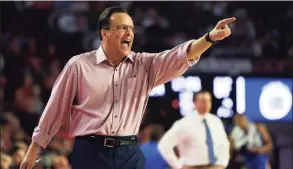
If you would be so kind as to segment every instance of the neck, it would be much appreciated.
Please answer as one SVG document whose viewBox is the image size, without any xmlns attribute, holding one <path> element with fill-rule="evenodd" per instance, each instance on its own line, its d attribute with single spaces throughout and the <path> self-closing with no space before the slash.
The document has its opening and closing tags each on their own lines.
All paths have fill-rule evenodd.
<svg viewBox="0 0 293 169">
<path fill-rule="evenodd" d="M 119 64 L 123 58 L 124 57 L 120 57 L 122 56 L 120 55 L 114 50 L 112 50 L 105 45 L 106 44 L 102 42 L 102 46 L 105 54 L 108 59 L 108 61 L 109 61 L 111 65 L 115 66 L 119 65 Z"/>
<path fill-rule="evenodd" d="M 207 112 L 202 111 L 198 111 L 198 114 L 203 115 L 207 114 Z"/>
</svg>

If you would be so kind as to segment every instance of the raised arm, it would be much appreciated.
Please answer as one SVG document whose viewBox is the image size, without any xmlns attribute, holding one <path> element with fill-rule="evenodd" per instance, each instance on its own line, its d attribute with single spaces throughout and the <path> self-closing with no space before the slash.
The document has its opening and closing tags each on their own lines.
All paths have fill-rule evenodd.
<svg viewBox="0 0 293 169">
<path fill-rule="evenodd" d="M 229 28 L 228 24 L 235 21 L 237 19 L 234 17 L 225 19 L 219 21 L 213 30 L 207 34 L 196 40 L 192 42 L 188 49 L 187 54 L 188 60 L 200 59 L 199 58 L 210 46 L 211 48 L 212 43 L 207 40 L 210 40 L 214 42 L 222 40 L 227 37 L 230 36 L 231 32 L 230 28 Z"/>
<path fill-rule="evenodd" d="M 189 67 L 195 64 L 199 60 L 201 55 L 213 44 L 207 40 L 214 41 L 218 41 L 228 37 L 231 33 L 230 29 L 227 24 L 231 23 L 231 22 L 235 21 L 235 18 L 230 18 L 219 21 L 215 28 L 210 32 L 204 36 L 196 40 L 191 40 L 177 46 L 169 50 L 164 51 L 159 53 L 143 53 L 142 55 L 143 61 L 149 71 L 150 75 L 151 88 L 158 86 L 167 82 L 182 75 Z"/>
</svg>

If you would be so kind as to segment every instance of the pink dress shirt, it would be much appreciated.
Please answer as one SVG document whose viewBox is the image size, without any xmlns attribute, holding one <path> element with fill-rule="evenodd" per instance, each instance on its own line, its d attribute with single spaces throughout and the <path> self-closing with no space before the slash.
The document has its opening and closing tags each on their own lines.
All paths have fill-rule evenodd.
<svg viewBox="0 0 293 169">
<path fill-rule="evenodd" d="M 199 60 L 188 61 L 187 56 L 187 50 L 192 40 L 175 47 L 173 49 L 164 51 L 159 53 L 136 53 L 132 52 L 116 67 L 111 67 L 101 46 L 98 50 L 97 50 L 78 55 L 70 59 L 57 79 L 52 90 L 52 93 L 39 122 L 33 133 L 32 140 L 44 148 L 46 148 L 50 140 L 58 131 L 61 126 L 68 126 L 68 135 L 72 137 L 90 134 L 117 136 L 135 135 L 138 133 L 140 125 L 149 97 L 149 93 L 155 87 L 182 75 L 187 69 Z"/>
</svg>

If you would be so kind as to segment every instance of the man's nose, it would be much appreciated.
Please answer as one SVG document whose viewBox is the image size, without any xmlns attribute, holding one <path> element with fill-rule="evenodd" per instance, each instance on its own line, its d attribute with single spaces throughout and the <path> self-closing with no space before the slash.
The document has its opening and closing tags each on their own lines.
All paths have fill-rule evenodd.
<svg viewBox="0 0 293 169">
<path fill-rule="evenodd" d="M 133 35 L 134 33 L 133 29 L 130 27 L 128 27 L 126 31 L 126 34 L 129 35 Z"/>
</svg>

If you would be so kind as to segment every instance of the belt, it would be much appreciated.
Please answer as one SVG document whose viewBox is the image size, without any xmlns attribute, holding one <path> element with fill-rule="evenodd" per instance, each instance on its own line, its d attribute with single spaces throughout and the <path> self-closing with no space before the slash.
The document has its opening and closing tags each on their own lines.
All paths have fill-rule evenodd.
<svg viewBox="0 0 293 169">
<path fill-rule="evenodd" d="M 209 169 L 213 166 L 209 165 L 198 165 L 194 166 L 184 166 L 183 169 Z"/>
<path fill-rule="evenodd" d="M 83 136 L 76 136 L 75 139 L 78 140 L 85 140 L 95 142 L 102 145 L 106 147 L 115 147 L 131 145 L 136 144 L 138 139 L 137 140 L 137 136 L 133 135 L 134 136 L 112 136 L 94 135 L 87 135 Z"/>
<path fill-rule="evenodd" d="M 184 166 L 183 169 L 208 169 L 212 168 L 212 165 L 198 165 L 194 166 Z"/>
</svg>

